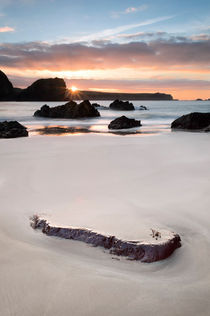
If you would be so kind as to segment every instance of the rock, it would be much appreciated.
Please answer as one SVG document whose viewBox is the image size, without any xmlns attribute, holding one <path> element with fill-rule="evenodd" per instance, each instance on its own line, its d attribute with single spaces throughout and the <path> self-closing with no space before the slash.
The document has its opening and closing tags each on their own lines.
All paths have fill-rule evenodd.
<svg viewBox="0 0 210 316">
<path fill-rule="evenodd" d="M 62 101 L 66 99 L 66 85 L 64 80 L 60 78 L 51 78 L 47 79 L 40 79 L 34 82 L 32 85 L 25 89 L 21 91 L 18 97 L 19 102 L 20 101 Z"/>
<path fill-rule="evenodd" d="M 203 130 L 209 126 L 210 124 L 210 113 L 206 113 L 194 112 L 180 117 L 174 121 L 172 122 L 171 127 L 173 129 L 179 129 L 198 130 Z"/>
<path fill-rule="evenodd" d="M 28 132 L 26 128 L 18 122 L 16 121 L 5 121 L 0 123 L 0 138 L 9 138 L 24 137 L 28 136 Z"/>
<path fill-rule="evenodd" d="M 51 108 L 47 105 L 42 106 L 40 110 L 36 111 L 33 116 L 43 117 L 56 118 L 81 118 L 96 117 L 100 116 L 100 114 L 96 108 L 92 105 L 90 103 L 87 99 L 79 104 L 73 101 L 71 101 L 63 105 L 57 106 Z"/>
<path fill-rule="evenodd" d="M 126 116 L 122 116 L 118 118 L 117 118 L 111 122 L 108 126 L 109 129 L 127 129 L 141 126 L 141 121 L 133 119 L 127 118 Z"/>
<path fill-rule="evenodd" d="M 149 109 L 145 106 L 141 105 L 139 108 L 139 110 L 147 110 Z"/>
<path fill-rule="evenodd" d="M 92 106 L 97 107 L 101 107 L 101 105 L 97 103 L 92 103 Z"/>
<path fill-rule="evenodd" d="M 129 241 L 121 240 L 114 236 L 106 235 L 101 234 L 87 229 L 81 228 L 52 226 L 46 219 L 39 218 L 39 216 L 35 215 L 31 219 L 31 225 L 33 229 L 41 229 L 43 233 L 49 236 L 53 236 L 62 238 L 66 239 L 82 241 L 88 244 L 95 246 L 99 246 L 109 250 L 110 253 L 119 256 L 125 256 L 131 260 L 137 260 L 148 263 L 157 261 L 165 259 L 169 257 L 177 248 L 181 247 L 181 240 L 179 235 L 172 232 L 165 233 L 166 238 L 161 238 L 161 232 L 153 230 L 151 231 L 153 232 L 150 238 L 150 242 L 136 241 Z"/>
<path fill-rule="evenodd" d="M 12 83 L 8 80 L 7 76 L 1 71 L 0 72 L 0 100 L 9 100 L 13 98 L 14 92 Z"/>
<path fill-rule="evenodd" d="M 109 107 L 111 107 L 109 108 L 115 110 L 119 110 L 126 111 L 135 110 L 134 106 L 133 105 L 133 104 L 128 101 L 124 101 L 116 100 L 115 101 L 111 103 Z"/>
<path fill-rule="evenodd" d="M 204 129 L 205 132 L 210 132 L 210 125 L 205 128 Z"/>
</svg>

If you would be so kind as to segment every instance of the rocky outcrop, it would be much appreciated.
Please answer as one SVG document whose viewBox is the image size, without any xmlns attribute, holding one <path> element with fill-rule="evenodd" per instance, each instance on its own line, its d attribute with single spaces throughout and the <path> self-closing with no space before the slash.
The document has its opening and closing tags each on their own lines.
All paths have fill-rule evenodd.
<svg viewBox="0 0 210 316">
<path fill-rule="evenodd" d="M 147 110 L 149 109 L 145 106 L 141 105 L 139 108 L 139 110 Z"/>
<path fill-rule="evenodd" d="M 101 107 L 101 105 L 97 103 L 93 103 L 91 104 L 95 107 Z"/>
<path fill-rule="evenodd" d="M 33 116 L 43 117 L 56 118 L 73 118 L 71 119 L 78 118 L 83 118 L 96 117 L 100 116 L 100 114 L 96 108 L 87 100 L 86 100 L 78 104 L 73 101 L 71 101 L 63 105 L 52 107 L 51 108 L 47 105 L 42 106 L 40 110 L 36 111 Z"/>
<path fill-rule="evenodd" d="M 114 130 L 123 129 L 127 129 L 141 126 L 141 121 L 133 119 L 127 118 L 126 116 L 122 116 L 118 118 L 117 118 L 111 122 L 108 126 L 108 128 Z"/>
<path fill-rule="evenodd" d="M 165 236 L 162 237 L 161 232 L 153 230 L 150 237 L 151 242 L 129 241 L 121 240 L 115 237 L 116 236 L 104 235 L 84 228 L 64 227 L 53 226 L 44 219 L 40 218 L 36 215 L 31 218 L 31 226 L 35 229 L 41 229 L 43 233 L 49 236 L 54 236 L 62 238 L 67 239 L 82 241 L 89 244 L 102 247 L 109 250 L 111 254 L 119 256 L 124 256 L 132 260 L 138 260 L 142 262 L 153 262 L 165 259 L 171 255 L 175 250 L 181 246 L 181 240 L 179 235 L 172 232 L 168 232 Z"/>
<path fill-rule="evenodd" d="M 126 111 L 135 110 L 134 106 L 133 105 L 133 104 L 128 101 L 115 100 L 115 101 L 111 103 L 109 107 L 111 108 L 109 109 L 115 110 L 119 110 Z"/>
<path fill-rule="evenodd" d="M 12 83 L 8 80 L 7 76 L 1 71 L 0 72 L 0 101 L 9 100 L 13 99 L 14 92 Z"/>
<path fill-rule="evenodd" d="M 19 102 L 20 101 L 64 101 L 66 98 L 66 85 L 64 80 L 60 78 L 51 78 L 47 79 L 40 79 L 34 82 L 32 85 L 25 89 L 21 91 L 18 97 Z"/>
<path fill-rule="evenodd" d="M 171 127 L 173 129 L 177 129 L 198 130 L 204 130 L 208 131 L 208 127 L 210 126 L 210 113 L 206 113 L 194 112 L 180 117 L 174 121 L 172 122 Z"/>
<path fill-rule="evenodd" d="M 28 132 L 26 128 L 18 122 L 16 121 L 3 121 L 5 122 L 0 122 L 0 138 L 9 138 L 24 137 L 28 136 Z"/>
</svg>

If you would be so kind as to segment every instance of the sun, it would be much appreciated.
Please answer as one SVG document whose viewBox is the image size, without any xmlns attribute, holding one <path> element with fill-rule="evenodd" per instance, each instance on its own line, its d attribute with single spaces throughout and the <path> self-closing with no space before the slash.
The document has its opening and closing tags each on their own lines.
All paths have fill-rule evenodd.
<svg viewBox="0 0 210 316">
<path fill-rule="evenodd" d="M 74 92 L 78 91 L 78 88 L 75 86 L 73 86 L 70 88 L 72 92 Z"/>
</svg>

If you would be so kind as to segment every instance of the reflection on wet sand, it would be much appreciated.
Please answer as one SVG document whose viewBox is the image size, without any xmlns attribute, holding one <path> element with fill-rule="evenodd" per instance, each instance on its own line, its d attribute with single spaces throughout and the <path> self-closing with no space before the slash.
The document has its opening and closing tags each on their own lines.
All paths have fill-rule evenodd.
<svg viewBox="0 0 210 316">
<path fill-rule="evenodd" d="M 141 129 L 132 128 L 132 129 L 112 131 L 108 130 L 106 126 L 82 126 L 65 126 L 56 125 L 52 126 L 39 126 L 35 128 L 33 127 L 35 126 L 28 126 L 28 129 L 31 136 L 43 135 L 50 136 L 63 136 L 78 135 L 90 133 L 94 134 L 119 135 L 123 136 L 130 135 L 136 135 L 147 136 L 157 134 L 161 132 L 161 130 L 159 129 L 151 129 L 153 128 L 145 129 Z M 162 131 L 164 130 L 163 128 Z"/>
</svg>

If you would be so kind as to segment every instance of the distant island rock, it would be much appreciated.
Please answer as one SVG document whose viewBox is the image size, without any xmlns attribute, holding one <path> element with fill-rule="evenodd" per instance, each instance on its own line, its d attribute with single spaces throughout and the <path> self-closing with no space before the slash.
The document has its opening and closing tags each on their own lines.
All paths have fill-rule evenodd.
<svg viewBox="0 0 210 316">
<path fill-rule="evenodd" d="M 66 85 L 64 80 L 60 78 L 52 78 L 48 79 L 40 79 L 36 81 L 30 86 L 27 88 L 22 90 L 19 95 L 18 98 L 19 101 L 61 101 L 66 100 Z"/>
<path fill-rule="evenodd" d="M 40 110 L 37 110 L 34 114 L 34 116 L 39 117 L 60 118 L 72 118 L 70 119 L 81 118 L 98 117 L 101 115 L 100 114 L 96 108 L 87 100 L 86 100 L 78 104 L 73 101 L 71 101 L 63 105 L 52 107 L 47 106 L 49 105 L 43 105 Z"/>
<path fill-rule="evenodd" d="M 66 86 L 65 81 L 61 78 L 56 78 L 40 79 L 31 84 L 30 86 L 24 89 L 18 88 L 14 88 L 12 84 L 4 73 L 0 70 L 0 101 L 57 101 L 80 100 L 113 100 L 117 99 L 122 100 L 173 100 L 173 98 L 170 94 L 160 93 L 116 93 L 93 91 L 86 91 L 78 90 L 77 93 L 70 91 Z"/>
<path fill-rule="evenodd" d="M 133 104 L 128 101 L 124 101 L 116 99 L 116 100 L 111 103 L 109 107 L 110 109 L 114 110 L 129 111 L 135 110 L 134 106 L 133 105 Z"/>
<path fill-rule="evenodd" d="M 36 215 L 31 218 L 31 225 L 33 229 L 40 229 L 45 234 L 49 236 L 53 236 L 62 238 L 67 239 L 81 241 L 92 245 L 96 247 L 102 247 L 109 250 L 111 254 L 119 256 L 124 256 L 131 260 L 137 260 L 149 263 L 165 259 L 169 257 L 177 248 L 181 247 L 181 240 L 179 235 L 172 232 L 166 231 L 160 231 L 152 230 L 152 234 L 148 234 L 148 241 L 129 241 L 118 239 L 117 237 L 98 233 L 84 228 L 52 226 L 47 220 Z"/>
<path fill-rule="evenodd" d="M 127 129 L 141 126 L 141 121 L 133 119 L 127 118 L 126 116 L 122 116 L 118 118 L 117 118 L 111 122 L 108 126 L 108 128 L 113 130 L 122 129 Z"/>
<path fill-rule="evenodd" d="M 22 137 L 26 137 L 28 136 L 28 132 L 25 126 L 21 125 L 19 122 L 15 121 L 3 121 L 5 122 L 0 122 L 0 138 L 13 138 Z"/>
<path fill-rule="evenodd" d="M 206 113 L 194 112 L 189 114 L 181 116 L 174 121 L 172 122 L 171 127 L 173 129 L 178 129 L 197 130 L 210 131 L 210 113 Z"/>
<path fill-rule="evenodd" d="M 1 71 L 0 72 L 0 101 L 9 100 L 14 98 L 14 89 L 12 84 L 8 79 L 6 75 Z"/>
</svg>

